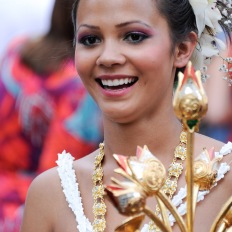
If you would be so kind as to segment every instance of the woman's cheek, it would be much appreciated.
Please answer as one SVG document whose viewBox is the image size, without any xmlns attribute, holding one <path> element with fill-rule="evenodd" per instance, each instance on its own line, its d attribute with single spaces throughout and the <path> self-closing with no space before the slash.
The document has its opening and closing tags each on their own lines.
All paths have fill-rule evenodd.
<svg viewBox="0 0 232 232">
<path fill-rule="evenodd" d="M 84 60 L 82 56 L 81 58 L 81 54 L 77 54 L 76 52 L 75 57 L 75 66 L 78 73 L 78 75 L 82 77 L 85 73 L 86 75 L 86 70 L 88 70 L 88 63 L 87 59 L 85 62 L 85 58 Z"/>
<path fill-rule="evenodd" d="M 138 51 L 137 49 L 136 53 L 134 50 L 132 56 L 131 55 L 131 60 L 133 60 L 133 63 L 138 67 L 142 67 L 143 69 L 150 68 L 154 67 L 155 64 L 159 64 L 160 63 L 160 59 L 162 55 L 157 51 L 158 49 L 153 48 L 149 47 L 145 48 L 143 46 L 143 49 Z"/>
</svg>

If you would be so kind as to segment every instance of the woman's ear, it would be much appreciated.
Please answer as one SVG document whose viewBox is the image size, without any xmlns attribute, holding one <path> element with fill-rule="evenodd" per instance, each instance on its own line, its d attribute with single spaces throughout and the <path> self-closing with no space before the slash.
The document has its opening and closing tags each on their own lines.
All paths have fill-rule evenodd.
<svg viewBox="0 0 232 232">
<path fill-rule="evenodd" d="M 194 50 L 197 43 L 197 35 L 194 31 L 190 32 L 186 40 L 177 45 L 176 44 L 175 53 L 175 59 L 174 64 L 176 68 L 181 68 L 187 65 L 188 62 L 191 57 L 192 54 Z"/>
</svg>

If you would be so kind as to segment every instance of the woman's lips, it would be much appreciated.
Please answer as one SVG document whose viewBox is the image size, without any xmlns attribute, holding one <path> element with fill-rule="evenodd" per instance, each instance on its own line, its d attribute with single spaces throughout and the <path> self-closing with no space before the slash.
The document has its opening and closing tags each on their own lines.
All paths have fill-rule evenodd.
<svg viewBox="0 0 232 232">
<path fill-rule="evenodd" d="M 138 78 L 134 76 L 122 75 L 101 75 L 103 76 L 99 76 L 96 80 L 103 89 L 111 91 L 110 90 L 116 91 L 114 90 L 120 90 L 131 87 L 131 86 L 137 82 Z"/>
</svg>

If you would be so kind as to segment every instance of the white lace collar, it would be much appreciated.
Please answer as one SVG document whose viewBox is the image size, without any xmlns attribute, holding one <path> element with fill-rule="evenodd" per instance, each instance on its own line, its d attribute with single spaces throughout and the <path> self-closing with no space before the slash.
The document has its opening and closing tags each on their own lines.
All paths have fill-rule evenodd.
<svg viewBox="0 0 232 232">
<path fill-rule="evenodd" d="M 61 185 L 68 204 L 75 216 L 77 224 L 77 229 L 81 232 L 93 232 L 93 228 L 90 222 L 86 216 L 85 217 L 83 207 L 82 203 L 82 200 L 78 186 L 75 170 L 73 169 L 73 165 L 74 157 L 72 157 L 70 153 L 66 153 L 64 150 L 62 154 L 58 154 L 58 161 L 56 161 L 56 162 L 58 166 L 57 170 L 61 180 Z"/>
<path fill-rule="evenodd" d="M 83 208 L 81 195 L 78 186 L 77 179 L 73 165 L 74 157 L 72 157 L 70 153 L 66 153 L 64 150 L 63 153 L 58 155 L 58 161 L 56 161 L 58 168 L 57 168 L 59 176 L 61 180 L 61 185 L 68 204 L 75 216 L 77 224 L 77 229 L 81 232 L 93 232 L 93 228 L 88 218 L 85 216 Z M 186 186 L 180 189 L 178 193 L 174 196 L 172 200 L 173 204 L 177 207 L 179 213 L 182 215 L 186 214 L 186 202 L 182 203 L 186 196 Z M 221 163 L 218 173 L 217 182 L 221 180 L 224 176 L 230 169 L 230 166 L 226 163 Z M 224 156 L 232 152 L 232 143 L 229 142 L 221 148 L 220 152 L 216 152 L 216 156 Z M 205 195 L 206 195 L 211 191 L 199 191 L 197 202 L 204 200 Z M 172 215 L 169 215 L 169 219 L 172 225 L 174 224 L 175 220 Z M 147 223 L 142 229 L 141 232 L 148 232 L 148 227 Z M 216 183 L 214 187 L 218 184 Z"/>
</svg>

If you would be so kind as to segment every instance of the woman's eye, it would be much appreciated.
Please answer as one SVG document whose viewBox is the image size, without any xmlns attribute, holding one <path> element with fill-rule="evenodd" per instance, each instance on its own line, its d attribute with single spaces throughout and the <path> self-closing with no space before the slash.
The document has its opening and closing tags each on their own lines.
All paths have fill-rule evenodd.
<svg viewBox="0 0 232 232">
<path fill-rule="evenodd" d="M 141 42 L 149 37 L 148 35 L 141 32 L 129 32 L 131 33 L 127 33 L 124 39 L 125 40 L 131 43 L 137 43 Z"/>
<path fill-rule="evenodd" d="M 101 42 L 99 38 L 97 36 L 91 35 L 86 36 L 82 37 L 79 41 L 78 39 L 78 42 L 86 46 L 93 46 L 100 43 Z"/>
</svg>

